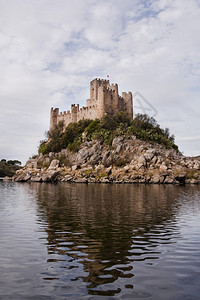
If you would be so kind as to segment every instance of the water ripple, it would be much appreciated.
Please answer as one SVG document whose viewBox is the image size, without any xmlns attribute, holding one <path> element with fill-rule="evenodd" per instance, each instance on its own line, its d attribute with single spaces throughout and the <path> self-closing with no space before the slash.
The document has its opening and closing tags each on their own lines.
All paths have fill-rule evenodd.
<svg viewBox="0 0 200 300">
<path fill-rule="evenodd" d="M 34 183 L 30 184 L 1 183 L 0 216 L 0 235 L 1 239 L 0 248 L 0 281 L 1 287 L 0 298 L 19 299 L 43 299 L 63 299 L 67 297 L 71 299 L 98 299 L 104 296 L 108 299 L 144 299 L 148 298 L 157 299 L 196 299 L 200 292 L 200 235 L 199 231 L 200 211 L 200 192 L 198 187 L 187 188 L 175 186 L 102 185 L 61 184 L 55 185 Z"/>
</svg>

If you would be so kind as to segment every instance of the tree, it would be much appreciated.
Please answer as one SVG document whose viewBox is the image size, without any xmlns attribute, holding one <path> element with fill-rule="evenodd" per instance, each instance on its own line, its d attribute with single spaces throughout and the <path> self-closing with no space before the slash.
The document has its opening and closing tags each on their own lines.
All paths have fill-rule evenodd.
<svg viewBox="0 0 200 300">
<path fill-rule="evenodd" d="M 17 165 L 21 165 L 21 162 L 18 160 L 8 160 L 7 163 L 7 165 L 14 165 L 12 166 Z"/>
</svg>

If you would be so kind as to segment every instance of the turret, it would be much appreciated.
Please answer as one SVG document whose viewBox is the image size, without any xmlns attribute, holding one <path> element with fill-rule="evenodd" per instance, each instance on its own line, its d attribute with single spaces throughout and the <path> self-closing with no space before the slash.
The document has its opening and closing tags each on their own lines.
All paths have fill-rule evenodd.
<svg viewBox="0 0 200 300">
<path fill-rule="evenodd" d="M 71 122 L 77 122 L 77 113 L 79 109 L 79 105 L 77 106 L 74 104 L 72 104 L 71 107 Z"/>
<path fill-rule="evenodd" d="M 125 110 L 127 113 L 130 119 L 133 119 L 133 105 L 132 94 L 131 92 L 125 93 L 127 92 L 122 92 L 122 97 L 124 101 L 125 106 Z"/>
<path fill-rule="evenodd" d="M 102 86 L 108 88 L 109 86 L 109 80 L 98 79 L 96 78 L 90 82 L 90 100 L 99 100 L 98 97 L 98 88 Z"/>
<path fill-rule="evenodd" d="M 52 109 L 54 108 L 52 106 L 50 113 L 50 132 L 55 126 L 56 124 L 57 126 L 57 119 L 59 112 L 59 108 Z"/>
</svg>

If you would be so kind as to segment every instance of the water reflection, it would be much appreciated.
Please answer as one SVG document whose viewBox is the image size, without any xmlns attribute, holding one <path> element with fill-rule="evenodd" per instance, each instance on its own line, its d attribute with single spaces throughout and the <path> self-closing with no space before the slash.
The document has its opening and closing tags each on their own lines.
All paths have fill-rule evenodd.
<svg viewBox="0 0 200 300">
<path fill-rule="evenodd" d="M 38 200 L 38 221 L 47 234 L 48 270 L 42 274 L 44 280 L 58 280 L 62 282 L 69 281 L 81 284 L 85 282 L 89 294 L 113 296 L 125 289 L 134 289 L 134 277 L 138 262 L 148 265 L 154 265 L 162 255 L 163 250 L 162 245 L 169 245 L 175 243 L 180 236 L 180 231 L 177 225 L 176 218 L 182 204 L 179 200 L 183 198 L 184 192 L 184 187 L 153 185 L 149 186 L 141 185 L 99 185 L 69 184 L 63 183 L 55 185 L 33 183 L 25 185 L 28 192 L 37 194 Z M 191 189 L 191 193 L 196 192 Z"/>
</svg>

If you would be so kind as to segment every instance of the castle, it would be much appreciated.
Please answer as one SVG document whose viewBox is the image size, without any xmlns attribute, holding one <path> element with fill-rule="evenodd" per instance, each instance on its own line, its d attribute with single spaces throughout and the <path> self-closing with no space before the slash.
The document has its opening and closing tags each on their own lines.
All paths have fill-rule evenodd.
<svg viewBox="0 0 200 300">
<path fill-rule="evenodd" d="M 77 122 L 83 119 L 97 119 L 95 118 L 101 119 L 105 114 L 112 115 L 117 112 L 122 111 L 126 113 L 132 120 L 133 116 L 133 111 L 132 92 L 125 93 L 127 92 L 122 92 L 122 96 L 119 96 L 118 91 L 118 84 L 111 84 L 110 86 L 109 80 L 98 79 L 96 78 L 90 82 L 90 98 L 86 102 L 86 107 L 79 108 L 79 104 L 76 105 L 74 104 L 71 105 L 71 112 L 69 111 L 59 112 L 59 108 L 54 108 L 56 109 L 51 108 L 50 119 L 50 130 L 53 129 L 56 124 L 60 121 L 64 121 L 64 127 L 66 127 L 69 123 L 73 122 Z"/>
</svg>

